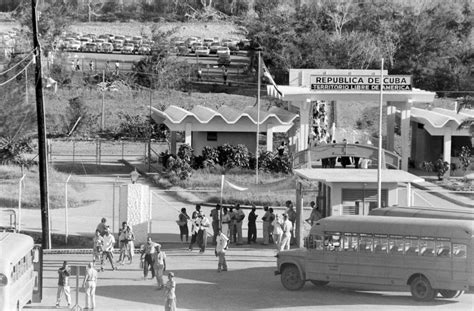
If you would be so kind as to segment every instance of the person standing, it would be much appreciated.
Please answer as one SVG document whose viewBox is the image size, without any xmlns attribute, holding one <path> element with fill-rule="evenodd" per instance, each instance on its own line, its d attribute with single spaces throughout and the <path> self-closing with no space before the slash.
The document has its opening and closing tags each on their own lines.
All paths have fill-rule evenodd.
<svg viewBox="0 0 474 311">
<path fill-rule="evenodd" d="M 204 253 L 207 245 L 207 231 L 210 226 L 210 222 L 208 218 L 204 215 L 206 214 L 202 214 L 198 217 L 201 218 L 199 228 L 198 234 L 197 238 L 198 244 L 200 247 L 200 253 Z"/>
<path fill-rule="evenodd" d="M 94 309 L 95 307 L 95 294 L 98 276 L 97 272 L 94 268 L 94 264 L 92 263 L 88 263 L 86 274 L 84 278 L 83 285 L 84 290 L 85 288 L 85 309 Z"/>
<path fill-rule="evenodd" d="M 322 218 L 322 215 L 319 209 L 319 208 L 314 201 L 311 201 L 310 205 L 312 209 L 312 211 L 309 218 L 305 220 L 311 225 L 312 227 L 318 220 Z"/>
<path fill-rule="evenodd" d="M 163 273 L 166 269 L 166 255 L 164 251 L 161 251 L 161 246 L 160 244 L 156 244 L 155 248 L 155 252 L 153 256 L 154 268 L 158 287 L 158 291 L 159 290 L 163 289 L 164 286 Z"/>
<path fill-rule="evenodd" d="M 165 294 L 166 299 L 165 300 L 165 311 L 175 311 L 177 310 L 176 303 L 176 296 L 175 291 L 176 287 L 176 283 L 174 279 L 174 273 L 169 271 L 168 276 L 168 280 L 165 286 L 166 289 Z"/>
<path fill-rule="evenodd" d="M 263 245 L 268 245 L 269 243 L 269 239 L 270 235 L 269 228 L 271 224 L 270 221 L 270 217 L 269 208 L 268 206 L 264 206 L 263 208 L 265 212 L 264 216 L 262 217 L 263 229 L 262 227 L 263 233 Z"/>
<path fill-rule="evenodd" d="M 103 263 L 104 259 L 103 261 L 104 256 L 108 259 L 111 265 L 112 269 L 113 270 L 117 270 L 117 268 L 114 264 L 113 259 L 113 254 L 114 246 L 116 242 L 114 236 L 110 233 L 110 229 L 109 228 L 106 232 L 105 236 L 103 237 L 104 243 L 102 261 Z M 101 270 L 101 271 L 105 271 L 102 265 Z"/>
<path fill-rule="evenodd" d="M 286 213 L 288 217 L 288 219 L 291 223 L 292 224 L 291 237 L 290 244 L 294 244 L 295 240 L 295 236 L 294 231 L 297 214 L 291 201 L 292 200 L 288 200 L 286 203 L 287 209 Z"/>
<path fill-rule="evenodd" d="M 128 242 L 126 238 L 127 222 L 125 221 L 123 222 L 122 223 L 122 227 L 119 231 L 119 243 L 120 253 L 119 258 L 117 263 L 123 265 L 123 263 L 127 254 L 127 252 Z"/>
<path fill-rule="evenodd" d="M 102 218 L 100 223 L 98 224 L 96 229 L 99 230 L 101 236 L 103 237 L 105 234 L 107 230 L 108 226 L 106 223 L 106 218 Z"/>
<path fill-rule="evenodd" d="M 236 214 L 233 207 L 230 207 L 229 209 L 230 223 L 230 233 L 229 240 L 230 238 L 230 243 L 235 243 L 237 242 L 236 233 Z"/>
<path fill-rule="evenodd" d="M 218 236 L 216 240 L 216 247 L 215 252 L 216 250 L 216 255 L 218 258 L 218 268 L 217 272 L 226 271 L 227 271 L 227 265 L 225 257 L 225 254 L 228 246 L 228 242 L 229 240 L 225 234 L 220 230 L 218 232 Z"/>
<path fill-rule="evenodd" d="M 223 77 L 224 85 L 228 84 L 227 83 L 228 71 L 226 67 L 225 66 L 221 67 L 223 68 Z"/>
<path fill-rule="evenodd" d="M 229 227 L 231 220 L 227 207 L 224 207 L 223 209 L 222 222 L 222 230 L 221 230 L 228 238 L 230 235 L 230 227 Z"/>
<path fill-rule="evenodd" d="M 275 214 L 275 218 L 272 224 L 273 230 L 273 239 L 277 250 L 280 250 L 282 237 L 283 232 L 282 227 L 279 216 Z"/>
<path fill-rule="evenodd" d="M 200 66 L 197 71 L 197 77 L 198 81 L 202 81 L 202 70 Z"/>
<path fill-rule="evenodd" d="M 274 229 L 273 225 L 272 225 L 276 217 L 274 213 L 274 212 L 273 208 L 269 208 L 269 224 L 270 222 L 269 229 L 269 241 L 270 243 L 274 243 L 274 239 L 273 235 Z"/>
<path fill-rule="evenodd" d="M 94 63 L 92 59 L 89 63 L 89 68 L 91 72 L 94 71 Z"/>
<path fill-rule="evenodd" d="M 283 233 L 281 242 L 280 251 L 285 250 L 289 250 L 290 248 L 290 244 L 292 228 L 292 223 L 288 220 L 288 216 L 287 214 L 283 214 L 283 220 L 282 227 Z"/>
<path fill-rule="evenodd" d="M 248 244 L 251 244 L 252 242 L 256 243 L 257 235 L 256 220 L 258 216 L 258 215 L 255 214 L 256 209 L 257 208 L 253 205 L 248 217 L 248 231 L 247 240 Z"/>
<path fill-rule="evenodd" d="M 62 267 L 58 269 L 58 283 L 57 296 L 56 307 L 59 308 L 60 306 L 60 302 L 62 294 L 64 293 L 69 309 L 71 306 L 71 298 L 70 294 L 69 277 L 71 274 L 67 261 L 64 261 Z"/>
<path fill-rule="evenodd" d="M 195 209 L 195 210 L 192 215 L 192 219 L 196 219 L 201 213 L 201 206 L 200 204 L 196 204 Z"/>
<path fill-rule="evenodd" d="M 115 75 L 118 75 L 119 73 L 119 66 L 120 66 L 119 62 L 115 62 Z"/>
<path fill-rule="evenodd" d="M 104 242 L 103 238 L 101 235 L 99 230 L 97 229 L 95 233 L 95 235 L 93 239 L 93 264 L 95 265 L 96 260 L 100 261 L 100 266 L 102 269 L 103 265 L 103 257 L 102 257 Z"/>
<path fill-rule="evenodd" d="M 243 219 L 245 218 L 245 214 L 241 209 L 240 204 L 236 204 L 235 209 L 236 230 L 237 240 L 237 245 L 242 245 L 243 241 L 242 240 L 242 227 Z"/>
<path fill-rule="evenodd" d="M 183 207 L 178 217 L 180 233 L 180 238 L 181 242 L 184 242 L 184 237 L 187 244 L 189 237 L 188 220 L 191 218 L 187 215 L 186 208 Z"/>
<path fill-rule="evenodd" d="M 143 249 L 141 257 L 141 259 L 143 262 L 143 269 L 144 279 L 146 279 L 148 275 L 149 268 L 152 274 L 152 278 L 155 278 L 155 274 L 153 258 L 155 251 L 155 249 L 156 243 L 152 241 L 151 237 L 148 237 Z"/>
<path fill-rule="evenodd" d="M 199 232 L 199 228 L 201 221 L 201 217 L 196 216 L 198 215 L 197 213 L 193 213 L 193 216 L 191 230 L 191 239 L 188 250 L 191 251 L 193 250 L 193 245 L 198 242 L 197 241 L 198 236 Z"/>
<path fill-rule="evenodd" d="M 215 208 L 211 210 L 210 215 L 212 222 L 213 235 L 212 242 L 213 245 L 216 245 L 216 240 L 219 230 L 219 215 L 221 207 L 220 204 L 216 204 L 216 206 Z"/>
</svg>

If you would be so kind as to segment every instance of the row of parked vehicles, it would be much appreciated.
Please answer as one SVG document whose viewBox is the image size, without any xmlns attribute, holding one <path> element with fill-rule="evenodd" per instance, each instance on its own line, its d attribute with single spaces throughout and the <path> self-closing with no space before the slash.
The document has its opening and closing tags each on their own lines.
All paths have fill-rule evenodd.
<svg viewBox="0 0 474 311">
<path fill-rule="evenodd" d="M 197 56 L 207 56 L 214 54 L 225 59 L 227 56 L 230 60 L 230 55 L 243 50 L 248 50 L 250 46 L 250 40 L 244 39 L 232 39 L 206 38 L 202 39 L 198 37 L 180 38 L 176 37 L 171 39 L 169 43 L 156 43 L 149 39 L 141 36 L 127 36 L 107 34 L 98 35 L 90 34 L 82 36 L 71 34 L 64 37 L 59 43 L 59 49 L 70 51 L 101 53 L 112 53 L 135 54 L 145 55 L 150 54 L 155 50 L 159 50 L 183 56 L 193 54 Z"/>
</svg>

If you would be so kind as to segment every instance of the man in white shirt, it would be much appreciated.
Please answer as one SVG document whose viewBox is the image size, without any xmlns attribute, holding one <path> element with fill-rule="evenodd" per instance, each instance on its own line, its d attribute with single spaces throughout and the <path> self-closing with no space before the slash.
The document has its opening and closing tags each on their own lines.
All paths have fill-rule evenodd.
<svg viewBox="0 0 474 311">
<path fill-rule="evenodd" d="M 229 239 L 227 237 L 222 231 L 223 230 L 219 229 L 217 238 L 216 239 L 216 247 L 215 252 L 216 250 L 216 256 L 218 256 L 218 272 L 225 271 L 227 271 L 227 265 L 225 257 L 225 253 L 227 249 Z"/>
<path fill-rule="evenodd" d="M 160 244 L 156 244 L 155 248 L 155 252 L 153 256 L 154 268 L 157 282 L 158 286 L 158 290 L 162 290 L 164 286 L 163 273 L 166 269 L 166 255 L 164 251 L 161 251 L 161 246 Z"/>
<path fill-rule="evenodd" d="M 103 238 L 103 258 L 104 256 L 108 258 L 113 270 L 117 270 L 117 268 L 114 264 L 113 259 L 113 253 L 115 242 L 116 242 L 114 236 L 110 233 L 110 229 L 108 229 L 105 234 Z M 104 271 L 103 267 L 101 267 L 101 271 Z"/>
<path fill-rule="evenodd" d="M 199 228 L 198 237 L 198 244 L 200 247 L 200 253 L 204 253 L 207 245 L 207 231 L 211 224 L 208 218 L 203 214 L 197 217 L 201 219 Z"/>
<path fill-rule="evenodd" d="M 85 289 L 86 296 L 85 297 L 85 309 L 94 309 L 95 307 L 95 294 L 97 282 L 98 274 L 96 270 L 94 269 L 94 265 L 93 263 L 89 263 L 87 267 L 87 271 L 85 277 L 84 276 L 83 286 Z"/>
<path fill-rule="evenodd" d="M 282 224 L 283 235 L 282 238 L 281 242 L 280 251 L 285 250 L 289 250 L 290 248 L 291 235 L 292 229 L 292 224 L 290 220 L 289 222 L 288 216 L 287 214 L 283 214 L 283 218 L 284 220 Z"/>
</svg>

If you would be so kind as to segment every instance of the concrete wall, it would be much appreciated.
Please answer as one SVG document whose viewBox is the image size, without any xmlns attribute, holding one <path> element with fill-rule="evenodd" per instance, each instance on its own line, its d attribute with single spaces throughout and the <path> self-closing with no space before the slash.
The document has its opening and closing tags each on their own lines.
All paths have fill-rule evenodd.
<svg viewBox="0 0 474 311">
<path fill-rule="evenodd" d="M 119 206 L 119 224 L 121 228 L 121 222 L 126 221 L 132 227 L 135 237 L 135 243 L 144 243 L 146 240 L 149 233 L 148 230 L 148 223 L 150 216 L 150 193 L 148 185 L 136 184 L 128 184 L 120 187 Z"/>
<path fill-rule="evenodd" d="M 201 155 L 202 151 L 205 146 L 209 146 L 216 147 L 225 144 L 237 145 L 240 144 L 246 145 L 249 151 L 255 154 L 256 144 L 256 133 L 248 132 L 217 132 L 217 141 L 207 141 L 207 132 L 193 132 L 192 146 L 195 155 Z"/>
</svg>

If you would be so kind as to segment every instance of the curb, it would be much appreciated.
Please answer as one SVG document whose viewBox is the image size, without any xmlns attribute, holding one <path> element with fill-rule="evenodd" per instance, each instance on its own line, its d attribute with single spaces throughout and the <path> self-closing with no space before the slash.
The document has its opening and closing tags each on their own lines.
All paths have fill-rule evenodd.
<svg viewBox="0 0 474 311">
<path fill-rule="evenodd" d="M 429 191 L 431 192 L 428 192 L 440 198 L 448 201 L 454 204 L 456 204 L 465 207 L 472 208 L 474 207 L 473 204 L 469 204 L 452 197 L 452 196 L 445 195 L 445 194 L 441 192 L 431 191 L 432 189 L 429 188 L 424 186 L 417 183 L 412 183 L 413 186 L 419 189 Z"/>
</svg>

